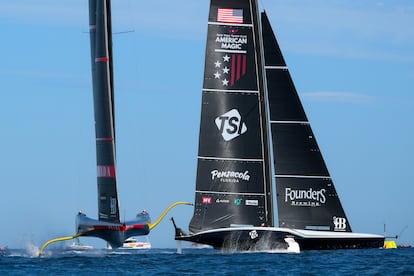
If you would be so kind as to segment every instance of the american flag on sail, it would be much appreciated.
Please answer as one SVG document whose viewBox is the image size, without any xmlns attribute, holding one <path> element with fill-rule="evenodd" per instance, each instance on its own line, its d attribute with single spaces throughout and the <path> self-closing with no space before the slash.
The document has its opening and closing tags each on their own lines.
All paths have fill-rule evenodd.
<svg viewBox="0 0 414 276">
<path fill-rule="evenodd" d="M 242 9 L 224 8 L 218 8 L 218 13 L 217 20 L 218 22 L 231 23 L 235 23 L 242 24 L 243 22 L 243 11 Z"/>
</svg>

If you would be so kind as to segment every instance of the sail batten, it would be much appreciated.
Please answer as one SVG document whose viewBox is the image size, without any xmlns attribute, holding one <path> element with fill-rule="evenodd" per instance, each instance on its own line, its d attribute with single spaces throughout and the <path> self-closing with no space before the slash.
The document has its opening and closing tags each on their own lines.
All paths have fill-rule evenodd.
<svg viewBox="0 0 414 276">
<path fill-rule="evenodd" d="M 196 190 L 196 193 L 205 194 L 209 193 L 210 194 L 218 194 L 235 195 L 248 195 L 259 196 L 263 196 L 266 194 L 264 193 L 255 193 L 231 192 L 227 192 L 209 191 L 210 190 L 202 191 Z"/>
<path fill-rule="evenodd" d="M 264 162 L 264 159 L 255 159 L 237 158 L 229 158 L 211 157 L 200 156 L 197 158 L 201 159 L 210 160 L 221 160 L 236 161 L 253 162 Z"/>
<path fill-rule="evenodd" d="M 257 94 L 260 92 L 256 90 L 231 90 L 231 93 L 246 93 Z M 229 91 L 228 90 L 220 89 L 202 89 L 203 92 L 220 92 L 229 93 Z"/>
<path fill-rule="evenodd" d="M 308 125 L 310 124 L 309 121 L 270 121 L 271 124 L 302 124 L 300 125 L 304 124 Z"/>
<path fill-rule="evenodd" d="M 321 176 L 305 175 L 287 175 L 278 174 L 274 175 L 275 177 L 280 178 L 314 178 L 327 179 L 331 179 L 331 177 L 329 176 Z"/>
</svg>

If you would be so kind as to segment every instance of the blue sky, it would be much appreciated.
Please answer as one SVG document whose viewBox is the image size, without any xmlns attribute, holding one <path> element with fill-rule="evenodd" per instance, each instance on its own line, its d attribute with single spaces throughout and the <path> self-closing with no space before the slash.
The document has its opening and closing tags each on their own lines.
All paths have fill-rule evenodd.
<svg viewBox="0 0 414 276">
<path fill-rule="evenodd" d="M 414 2 L 409 0 L 373 0 L 353 1 L 261 0 L 259 5 L 267 11 L 308 116 L 354 232 L 381 233 L 386 222 L 388 234 L 402 234 L 399 243 L 414 243 L 414 216 L 412 211 L 414 147 L 414 94 Z M 0 164 L 2 175 L 0 209 L 4 212 L 0 230 L 0 246 L 23 247 L 30 241 L 39 246 L 48 239 L 75 233 L 74 216 L 80 208 L 91 217 L 97 217 L 95 148 L 88 26 L 88 4 L 86 0 L 17 0 L 0 2 L 0 19 L 2 34 L 0 72 L 2 89 L 1 94 L 0 122 L 2 127 Z M 128 219 L 143 209 L 148 210 L 154 221 L 168 205 L 176 201 L 193 201 L 194 196 L 205 45 L 209 0 L 144 1 L 132 0 L 113 0 L 113 18 L 116 103 L 117 159 L 120 199 L 122 216 Z M 174 216 L 178 225 L 186 229 L 194 209 L 188 206 L 178 206 L 149 234 L 153 247 L 175 247 L 174 232 L 169 217 Z M 84 238 L 84 243 L 104 244 L 92 238 Z"/>
</svg>

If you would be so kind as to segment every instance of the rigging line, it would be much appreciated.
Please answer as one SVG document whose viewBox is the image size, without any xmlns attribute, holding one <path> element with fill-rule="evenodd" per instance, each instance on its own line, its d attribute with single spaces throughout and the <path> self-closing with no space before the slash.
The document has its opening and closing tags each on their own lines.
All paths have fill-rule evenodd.
<svg viewBox="0 0 414 276">
<path fill-rule="evenodd" d="M 176 202 L 167 207 L 167 208 L 161 215 L 154 223 L 149 225 L 149 229 L 151 230 L 157 226 L 162 220 L 170 210 L 174 207 L 178 205 L 193 205 L 192 203 L 188 202 Z"/>
</svg>

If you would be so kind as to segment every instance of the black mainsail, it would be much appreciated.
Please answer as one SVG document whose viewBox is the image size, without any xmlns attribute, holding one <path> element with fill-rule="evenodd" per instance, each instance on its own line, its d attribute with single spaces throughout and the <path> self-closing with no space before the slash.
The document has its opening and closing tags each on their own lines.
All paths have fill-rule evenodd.
<svg viewBox="0 0 414 276">
<path fill-rule="evenodd" d="M 385 237 L 377 235 L 353 233 L 343 209 L 299 98 L 266 14 L 259 19 L 257 0 L 211 0 L 209 18 L 204 81 L 202 96 L 202 104 L 194 214 L 190 222 L 188 234 L 176 227 L 175 239 L 211 245 L 216 248 L 251 250 L 290 248 L 291 237 L 304 249 L 365 248 L 381 247 Z M 276 185 L 276 195 L 279 214 L 279 227 L 274 227 L 272 195 L 271 157 L 269 139 L 271 134 Z"/>
<path fill-rule="evenodd" d="M 263 39 L 270 119 L 273 147 L 274 164 L 276 181 L 279 227 L 314 230 L 343 231 L 351 232 L 351 228 L 340 201 L 308 120 L 301 103 L 293 82 L 266 14 L 262 13 Z"/>
<path fill-rule="evenodd" d="M 267 147 L 262 146 L 268 143 L 265 118 L 260 115 L 266 113 L 263 98 L 262 68 L 257 36 L 258 28 L 251 23 L 257 21 L 255 8 L 250 1 L 212 1 L 209 19 L 204 82 L 202 94 L 202 109 L 194 216 L 190 224 L 190 231 L 196 233 L 204 230 L 228 227 L 235 225 L 273 226 L 272 204 L 269 168 L 264 160 L 268 157 Z"/>
<path fill-rule="evenodd" d="M 91 58 L 93 89 L 94 109 L 96 142 L 97 170 L 98 205 L 98 216 L 99 220 L 90 219 L 84 214 L 80 212 L 77 217 L 77 231 L 84 236 L 92 236 L 101 238 L 105 240 L 114 248 L 122 246 L 124 240 L 132 236 L 145 235 L 149 233 L 150 218 L 146 212 L 139 213 L 136 218 L 130 221 L 121 223 L 120 219 L 116 172 L 115 133 L 113 68 L 111 15 L 111 7 L 110 0 L 89 0 L 89 7 Z"/>
<path fill-rule="evenodd" d="M 91 61 L 93 85 L 94 107 L 96 142 L 98 202 L 99 220 L 119 223 L 119 205 L 117 191 L 116 164 L 115 156 L 115 135 L 114 102 L 113 67 L 111 18 L 109 2 L 104 6 L 104 1 L 90 1 L 90 23 Z M 93 5 L 97 5 L 94 10 Z M 103 10 L 103 12 L 95 12 Z"/>
</svg>

